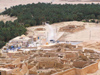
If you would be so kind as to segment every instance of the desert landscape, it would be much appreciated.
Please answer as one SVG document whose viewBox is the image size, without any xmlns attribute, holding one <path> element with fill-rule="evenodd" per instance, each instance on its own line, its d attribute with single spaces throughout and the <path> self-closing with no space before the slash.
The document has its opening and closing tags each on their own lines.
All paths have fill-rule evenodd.
<svg viewBox="0 0 100 75">
<path fill-rule="evenodd" d="M 75 0 L 70 0 L 72 1 L 68 0 L 0 0 L 0 13 L 4 11 L 6 9 L 4 8 L 9 8 L 13 6 L 19 5 L 22 4 L 20 5 L 25 5 L 31 3 L 29 4 L 33 3 L 37 3 L 39 2 L 43 3 L 41 2 L 46 3 L 51 3 L 52 1 L 52 4 L 67 4 L 65 3 L 70 4 L 89 4 L 93 3 L 97 4 L 100 3 L 100 1 L 98 0 L 94 1 L 90 0 L 77 0 L 79 1 Z M 4 20 L 2 21 L 6 22 L 7 21 L 13 21 L 17 19 L 13 17 L 13 18 L 8 17 L 10 16 L 3 16 L 5 17 L 1 16 L 0 17 L 0 21 Z M 2 18 L 2 19 L 1 20 L 1 18 Z"/>
<path fill-rule="evenodd" d="M 84 41 L 95 40 L 99 40 L 100 36 L 100 35 L 98 35 L 100 32 L 99 33 L 100 28 L 99 24 L 95 23 L 82 22 L 74 21 L 71 21 L 67 22 L 63 22 L 51 24 L 53 25 L 51 26 L 57 28 L 57 33 L 62 32 L 64 32 L 64 34 L 57 40 L 62 41 Z M 85 26 L 85 29 L 81 30 L 77 32 L 71 33 L 63 31 L 59 31 L 61 27 L 64 27 L 69 25 L 81 26 Z M 40 26 L 36 26 L 35 28 L 35 26 L 27 28 L 27 36 L 29 36 L 34 35 L 32 34 L 37 32 L 41 34 L 43 32 L 41 31 L 35 31 L 35 29 L 40 28 L 45 28 L 46 26 L 47 25 L 42 25 Z"/>
<path fill-rule="evenodd" d="M 74 11 L 74 15 L 76 19 L 77 18 L 78 21 L 74 20 L 67 19 L 70 21 L 65 20 L 63 21 L 59 21 L 63 19 L 63 18 L 53 22 L 50 25 L 49 21 L 39 21 L 36 16 L 34 21 L 34 15 L 31 14 L 31 16 L 23 12 L 18 12 L 17 14 L 18 18 L 14 16 L 12 17 L 11 18 L 13 12 L 11 12 L 7 11 L 10 13 L 10 16 L 6 15 L 7 14 L 1 15 L 0 16 L 0 24 L 3 31 L 0 33 L 3 33 L 2 36 L 0 35 L 1 40 L 6 40 L 5 44 L 3 46 L 0 50 L 0 75 L 100 75 L 100 34 L 99 36 L 100 30 L 100 22 L 98 19 L 94 19 L 94 17 L 98 18 L 100 15 L 96 16 L 94 15 L 96 14 L 89 15 L 89 18 L 87 22 L 86 20 L 88 19 L 81 20 L 79 19 L 81 14 L 83 13 L 80 13 L 76 15 Z M 18 4 L 24 5 L 28 4 L 41 2 L 46 3 L 58 4 L 92 4 L 90 3 L 99 4 L 100 0 L 94 0 L 96 1 L 90 0 L 0 0 L 0 13 L 4 11 L 4 10 L 13 6 L 20 5 Z M 44 19 L 44 16 L 39 16 L 40 19 Z M 25 8 L 19 10 L 24 10 L 28 8 L 25 5 Z M 55 18 L 51 20 L 51 21 L 56 19 L 60 17 Z M 23 18 L 22 14 L 26 14 L 23 16 L 26 18 Z M 36 12 L 32 11 L 30 12 L 34 13 Z M 53 13 L 53 17 L 56 17 Z M 6 22 L 8 21 L 13 21 L 11 22 Z M 19 14 L 18 13 L 22 13 L 21 15 Z M 55 14 L 55 12 L 53 9 L 52 12 L 54 11 Z M 68 14 L 65 18 L 67 18 Z M 73 17 L 72 15 L 69 16 Z M 93 19 L 91 17 L 92 15 Z M 85 17 L 86 19 L 86 14 Z M 35 23 L 38 22 L 40 23 Z M 2 43 L 1 41 L 0 44 Z"/>
<path fill-rule="evenodd" d="M 67 4 L 65 3 L 70 4 L 89 4 L 93 3 L 97 4 L 100 3 L 100 1 L 98 0 L 95 1 L 91 0 L 0 0 L 0 13 L 4 11 L 6 9 L 4 8 L 9 8 L 13 6 L 20 5 L 18 4 L 25 5 L 31 3 L 29 4 L 34 3 L 42 2 L 41 3 L 43 2 L 44 3 L 51 3 L 52 1 L 52 4 Z M 5 17 L 1 16 L 0 17 L 0 21 L 4 20 L 2 21 L 6 22 L 7 21 L 13 21 L 17 19 L 13 17 L 13 18 L 8 17 L 10 16 L 3 16 Z M 2 19 L 1 20 L 1 18 L 2 18 Z"/>
<path fill-rule="evenodd" d="M 55 23 L 51 25 L 53 28 L 57 28 L 57 34 L 58 32 L 57 36 L 60 36 L 58 34 L 60 33 L 59 29 L 60 31 L 60 28 L 67 26 L 75 25 L 76 26 L 85 26 L 85 29 L 81 30 L 76 32 L 77 31 L 70 33 L 65 31 L 61 31 L 62 32 L 64 33 L 57 39 L 60 41 L 80 41 L 78 42 L 82 41 L 83 42 L 79 44 L 79 46 L 83 46 L 85 50 L 86 47 L 86 49 L 90 49 L 91 50 L 92 49 L 99 53 L 100 53 L 100 49 L 98 45 L 100 44 L 99 40 L 100 41 L 99 37 L 100 39 L 100 35 L 98 35 L 100 32 L 99 33 L 100 27 L 98 22 L 98 24 L 96 23 L 80 22 L 76 21 L 72 21 L 68 22 L 65 22 Z M 46 28 L 46 26 L 44 25 L 40 25 L 42 26 L 38 26 L 28 27 L 27 30 L 27 36 L 35 35 L 35 32 L 37 34 L 38 32 L 38 36 L 40 33 L 41 35 L 45 33 L 43 32 L 46 30 L 40 30 L 36 31 L 36 29 L 42 28 Z M 100 73 L 100 62 L 98 65 L 99 70 L 96 70 L 98 71 L 92 74 L 86 74 L 89 75 L 99 75 Z"/>
</svg>

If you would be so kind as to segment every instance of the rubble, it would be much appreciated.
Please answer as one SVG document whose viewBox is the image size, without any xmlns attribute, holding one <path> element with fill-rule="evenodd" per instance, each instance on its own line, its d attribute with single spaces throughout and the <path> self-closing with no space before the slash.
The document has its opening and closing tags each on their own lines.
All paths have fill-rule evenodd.
<svg viewBox="0 0 100 75">
<path fill-rule="evenodd" d="M 4 54 L 1 55 L 0 59 L 0 63 L 4 63 L 2 64 L 0 64 L 0 71 L 1 75 L 77 75 L 75 74 L 80 75 L 87 75 L 85 74 L 96 72 L 98 69 L 98 64 L 100 56 L 100 53 L 95 52 L 95 51 L 93 52 L 85 50 L 84 51 L 77 47 L 73 45 L 69 44 L 55 44 L 55 45 L 47 47 L 48 49 L 52 49 L 50 50 L 45 50 L 46 47 L 42 47 L 42 50 L 37 50 L 39 51 L 35 50 L 33 52 L 33 50 L 22 52 L 24 51 L 19 51 L 16 53 L 6 53 L 5 57 L 2 58 L 2 57 Z M 58 48 L 59 46 L 59 50 Z M 92 57 L 93 56 L 95 57 Z"/>
</svg>

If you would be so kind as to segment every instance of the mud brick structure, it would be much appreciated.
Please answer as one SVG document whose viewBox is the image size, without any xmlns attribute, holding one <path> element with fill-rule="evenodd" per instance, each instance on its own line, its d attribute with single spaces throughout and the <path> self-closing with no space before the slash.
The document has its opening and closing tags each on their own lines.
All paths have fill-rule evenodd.
<svg viewBox="0 0 100 75">
<path fill-rule="evenodd" d="M 0 74 L 3 75 L 85 75 L 89 73 L 93 73 L 97 71 L 98 70 L 98 66 L 100 55 L 100 53 L 98 53 L 94 51 L 90 50 L 91 51 L 87 50 L 83 50 L 82 47 L 69 44 L 57 44 L 53 45 L 48 47 L 48 46 L 43 47 L 39 50 L 31 50 L 27 51 L 19 50 L 17 52 L 13 53 L 2 53 L 0 57 Z M 49 49 L 51 50 L 48 50 Z M 93 56 L 95 57 L 92 57 Z"/>
<path fill-rule="evenodd" d="M 62 32 L 68 32 L 72 33 L 77 32 L 81 30 L 85 29 L 85 26 L 79 26 L 71 25 L 67 25 L 69 26 L 61 27 L 59 31 Z"/>
</svg>

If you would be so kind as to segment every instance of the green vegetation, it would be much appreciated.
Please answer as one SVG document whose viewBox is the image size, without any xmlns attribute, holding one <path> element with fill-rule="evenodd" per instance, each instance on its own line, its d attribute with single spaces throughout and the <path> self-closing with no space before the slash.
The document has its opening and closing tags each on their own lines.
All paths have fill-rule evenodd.
<svg viewBox="0 0 100 75">
<path fill-rule="evenodd" d="M 0 21 L 0 48 L 6 44 L 6 42 L 7 42 L 11 39 L 15 37 L 25 33 L 26 31 L 25 27 L 22 25 L 18 24 L 18 22 L 16 21 L 12 22 L 10 21 L 5 23 L 2 21 Z"/>
<path fill-rule="evenodd" d="M 71 21 L 75 20 L 80 21 L 82 20 L 89 21 L 89 19 L 100 19 L 100 5 L 98 4 L 80 4 L 76 5 L 68 4 L 61 5 L 46 3 L 48 4 L 42 3 L 34 4 L 35 3 L 31 4 L 23 5 L 14 6 L 8 9 L 6 7 L 5 10 L 3 13 L 0 14 L 7 14 L 11 16 L 15 16 L 19 18 L 15 21 L 13 22 L 9 22 L 3 23 L 1 20 L 0 25 L 0 47 L 1 47 L 7 42 L 11 39 L 19 35 L 24 34 L 26 30 L 25 27 L 33 26 L 37 25 L 41 25 L 43 23 L 41 22 L 50 21 L 50 23 L 60 22 L 65 21 Z M 94 20 L 90 21 L 93 22 L 94 22 Z"/>
<path fill-rule="evenodd" d="M 80 21 L 84 19 L 88 20 L 89 19 L 100 19 L 100 5 L 98 4 L 80 4 L 76 5 L 68 4 L 61 5 L 46 3 L 48 4 L 42 3 L 34 4 L 35 3 L 31 4 L 25 5 L 14 6 L 8 9 L 6 7 L 6 11 L 5 11 L 1 14 L 7 14 L 11 16 L 17 16 L 18 18 L 18 22 L 25 25 L 26 27 L 31 26 L 43 24 L 41 23 L 45 21 L 50 21 L 50 23 L 60 22 L 65 21 L 71 21 L 75 20 Z"/>
</svg>

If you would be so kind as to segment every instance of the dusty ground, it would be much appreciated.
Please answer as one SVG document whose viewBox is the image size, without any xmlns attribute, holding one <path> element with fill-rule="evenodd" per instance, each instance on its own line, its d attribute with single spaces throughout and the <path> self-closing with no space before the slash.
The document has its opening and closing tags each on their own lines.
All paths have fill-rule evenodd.
<svg viewBox="0 0 100 75">
<path fill-rule="evenodd" d="M 12 17 L 5 15 L 0 15 L 0 21 L 4 21 L 4 22 L 8 21 L 12 21 L 12 22 L 17 19 L 16 17 Z"/>
<path fill-rule="evenodd" d="M 64 22 L 52 24 L 53 27 L 54 25 L 55 29 L 56 27 L 58 32 L 59 28 L 67 25 L 74 25 L 72 24 L 77 25 L 86 25 L 86 29 L 79 32 L 73 33 L 74 34 L 66 33 L 64 31 L 64 35 L 59 39 L 63 41 L 69 41 L 67 40 L 72 41 L 82 41 L 95 40 L 99 40 L 100 38 L 100 34 L 99 36 L 100 32 L 100 26 L 96 26 L 98 25 L 93 23 L 89 23 L 79 22 L 73 21 L 71 22 Z M 97 4 L 100 3 L 100 2 L 71 2 L 56 0 L 0 0 L 0 12 L 4 11 L 5 7 L 9 8 L 9 7 L 17 5 L 22 4 L 34 3 L 43 2 L 47 3 L 48 1 L 48 3 L 53 1 L 53 4 L 66 4 L 64 3 L 73 4 L 84 4 L 88 3 L 86 4 L 95 3 Z M 40 27 L 44 27 L 45 29 L 45 26 L 37 26 L 35 27 L 31 27 L 27 28 L 28 32 L 27 31 L 28 35 L 27 33 L 28 37 L 30 35 L 32 35 L 37 32 L 34 32 L 34 29 Z M 6 20 L 4 21 L 9 20 L 13 20 L 13 18 L 10 18 L 7 16 L 2 17 L 4 16 L 0 16 L 0 20 Z M 90 75 L 100 75 L 100 70 L 98 70 L 96 73 L 92 74 L 87 74 Z M 100 69 L 100 63 L 99 65 L 99 69 Z M 42 33 L 40 32 L 39 32 L 40 34 Z"/>
<path fill-rule="evenodd" d="M 64 32 L 64 35 L 58 40 L 63 41 L 84 41 L 95 40 L 99 40 L 100 39 L 100 35 L 98 35 L 100 32 L 100 26 L 97 26 L 100 24 L 92 23 L 88 23 L 82 22 L 72 21 L 70 22 L 66 22 L 58 23 L 57 28 L 58 26 L 58 31 L 61 26 L 72 25 L 85 25 L 85 28 L 87 28 L 83 30 L 78 32 L 72 33 Z"/>
<path fill-rule="evenodd" d="M 100 39 L 100 35 L 98 35 L 100 32 L 100 26 L 96 26 L 94 27 L 90 27 L 78 32 L 71 34 L 67 34 L 67 33 L 60 39 L 58 40 L 65 41 L 84 41 L 95 40 L 99 40 Z"/>
<path fill-rule="evenodd" d="M 83 30 L 78 32 L 72 33 L 64 32 L 63 36 L 61 36 L 59 40 L 62 41 L 84 41 L 95 40 L 99 40 L 100 39 L 100 35 L 98 35 L 100 32 L 100 28 L 99 24 L 93 23 L 81 22 L 75 21 L 71 21 L 69 22 L 65 22 L 55 23 L 51 25 L 53 26 L 51 27 L 56 28 L 57 33 L 59 33 L 60 26 L 61 27 L 69 25 L 85 25 L 85 28 L 87 28 Z M 36 31 L 33 30 L 36 28 L 41 28 L 41 27 L 45 28 L 47 26 L 43 25 L 45 26 L 39 26 L 31 27 L 27 28 L 28 32 L 27 31 L 28 34 L 26 35 L 30 36 L 34 34 L 35 32 L 36 34 Z M 42 31 L 37 32 L 39 33 L 41 34 Z"/>
</svg>

